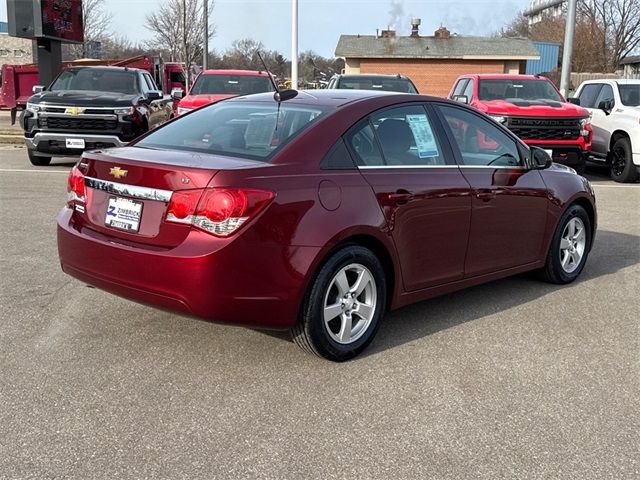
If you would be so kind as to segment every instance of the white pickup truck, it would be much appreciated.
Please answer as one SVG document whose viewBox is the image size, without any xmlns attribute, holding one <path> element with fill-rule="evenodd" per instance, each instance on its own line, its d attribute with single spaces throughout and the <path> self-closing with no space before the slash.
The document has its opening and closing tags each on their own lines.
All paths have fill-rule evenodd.
<svg viewBox="0 0 640 480">
<path fill-rule="evenodd" d="M 634 182 L 639 178 L 640 168 L 640 80 L 621 80 L 592 80 L 583 82 L 579 87 L 575 96 L 579 100 L 579 104 L 591 112 L 591 122 L 593 129 L 592 160 L 604 162 L 610 165 L 611 176 L 613 180 L 620 182 Z"/>
</svg>

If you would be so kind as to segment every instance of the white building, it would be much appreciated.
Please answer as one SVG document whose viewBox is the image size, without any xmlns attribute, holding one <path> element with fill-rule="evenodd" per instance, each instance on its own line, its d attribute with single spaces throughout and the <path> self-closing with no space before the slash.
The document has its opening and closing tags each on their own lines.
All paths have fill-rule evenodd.
<svg viewBox="0 0 640 480">
<path fill-rule="evenodd" d="M 529 20 L 529 26 L 538 23 L 548 16 L 557 17 L 564 15 L 565 11 L 565 0 L 532 0 L 529 8 L 523 13 Z"/>
</svg>

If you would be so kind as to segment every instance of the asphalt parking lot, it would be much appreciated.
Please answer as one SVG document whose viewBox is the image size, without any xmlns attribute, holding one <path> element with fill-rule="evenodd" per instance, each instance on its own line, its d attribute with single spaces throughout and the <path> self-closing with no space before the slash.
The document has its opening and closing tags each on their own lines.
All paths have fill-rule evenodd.
<svg viewBox="0 0 640 480">
<path fill-rule="evenodd" d="M 55 478 L 220 478 L 327 479 L 331 478 L 482 479 L 510 478 L 617 479 L 640 478 L 640 212 L 640 185 L 615 185 L 600 170 L 589 173 L 597 194 L 600 231 L 580 281 L 564 288 L 540 283 L 530 275 L 517 276 L 401 309 L 388 315 L 371 347 L 355 361 L 337 365 L 305 354 L 283 335 L 211 324 L 154 310 L 88 287 L 62 273 L 57 262 L 54 218 L 66 199 L 66 176 L 71 164 L 54 160 L 52 167 L 31 167 L 22 148 L 0 145 L 0 479 Z"/>
</svg>

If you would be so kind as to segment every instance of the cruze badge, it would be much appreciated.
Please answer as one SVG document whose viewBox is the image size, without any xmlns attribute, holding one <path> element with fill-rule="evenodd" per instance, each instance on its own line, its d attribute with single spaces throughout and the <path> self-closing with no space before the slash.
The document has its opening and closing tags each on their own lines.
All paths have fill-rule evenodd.
<svg viewBox="0 0 640 480">
<path fill-rule="evenodd" d="M 85 110 L 84 108 L 78 107 L 69 107 L 65 109 L 65 113 L 68 114 L 74 115 L 78 115 L 84 112 Z"/>
<path fill-rule="evenodd" d="M 123 170 L 119 167 L 112 167 L 114 168 L 110 168 L 109 174 L 114 176 L 114 177 L 118 179 L 126 177 L 128 172 L 127 170 Z"/>
</svg>

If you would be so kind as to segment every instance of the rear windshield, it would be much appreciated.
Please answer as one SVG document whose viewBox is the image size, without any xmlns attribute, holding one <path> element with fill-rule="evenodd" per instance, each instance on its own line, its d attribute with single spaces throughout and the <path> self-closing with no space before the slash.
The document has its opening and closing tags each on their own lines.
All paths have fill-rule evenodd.
<svg viewBox="0 0 640 480">
<path fill-rule="evenodd" d="M 57 78 L 51 86 L 51 91 L 71 90 L 94 91 L 110 92 L 126 94 L 137 94 L 139 90 L 137 83 L 137 73 L 128 71 L 83 68 L 85 69 L 72 69 L 63 71 Z"/>
<path fill-rule="evenodd" d="M 282 102 L 278 112 L 278 103 L 256 102 L 222 102 L 189 113 L 156 130 L 135 144 L 140 147 L 180 150 L 233 156 L 266 161 L 276 151 L 321 117 L 325 110 L 317 107 L 289 104 Z"/>
<path fill-rule="evenodd" d="M 227 75 L 210 75 L 204 74 L 199 76 L 191 89 L 190 94 L 215 94 L 244 95 L 258 93 L 269 92 L 274 90 L 271 82 L 269 78 L 265 76 Z"/>
<path fill-rule="evenodd" d="M 416 89 L 408 79 L 398 78 L 385 78 L 361 76 L 362 77 L 346 78 L 341 78 L 337 87 L 338 89 L 352 89 L 375 90 L 389 91 L 407 93 L 417 93 Z"/>
<path fill-rule="evenodd" d="M 619 90 L 622 104 L 626 106 L 640 106 L 640 84 L 630 84 L 628 85 L 619 85 Z"/>
<path fill-rule="evenodd" d="M 546 80 L 528 80 L 498 79 L 487 79 L 479 81 L 479 99 L 487 101 L 494 100 L 516 99 L 531 100 L 550 100 L 562 102 L 562 98 L 550 82 Z"/>
</svg>

